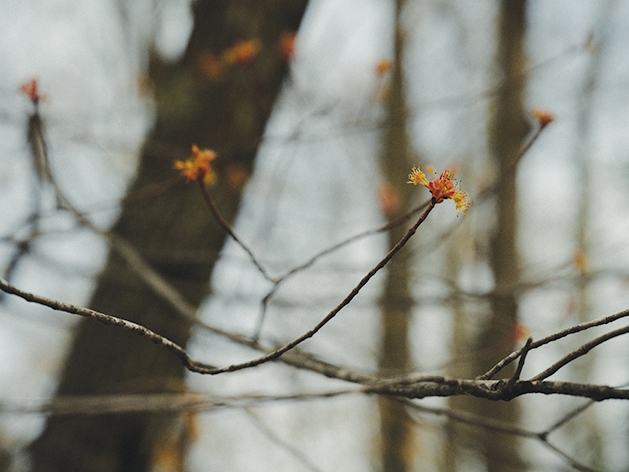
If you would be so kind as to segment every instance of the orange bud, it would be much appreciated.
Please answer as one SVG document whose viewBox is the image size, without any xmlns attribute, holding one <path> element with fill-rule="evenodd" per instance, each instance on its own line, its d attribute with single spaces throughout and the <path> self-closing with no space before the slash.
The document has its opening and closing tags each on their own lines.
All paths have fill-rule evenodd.
<svg viewBox="0 0 629 472">
<path fill-rule="evenodd" d="M 225 180 L 227 185 L 232 189 L 236 191 L 240 191 L 242 189 L 249 178 L 249 174 L 243 164 L 230 164 L 225 170 Z"/>
<path fill-rule="evenodd" d="M 280 54 L 284 60 L 288 61 L 292 61 L 295 56 L 296 38 L 296 33 L 291 31 L 287 31 L 282 34 L 279 40 L 279 48 Z"/>
<path fill-rule="evenodd" d="M 180 160 L 176 160 L 174 163 L 174 167 L 182 172 L 180 173 L 189 181 L 202 179 L 206 185 L 210 185 L 214 183 L 216 179 L 214 171 L 210 165 L 210 162 L 215 159 L 216 155 L 213 151 L 206 149 L 199 149 L 197 145 L 193 143 L 192 148 L 192 154 L 190 158 L 184 161 Z"/>
<path fill-rule="evenodd" d="M 383 183 L 378 190 L 378 197 L 380 208 L 382 212 L 385 217 L 390 217 L 398 213 L 400 205 L 400 200 L 398 195 L 394 188 L 388 183 Z"/>
<path fill-rule="evenodd" d="M 531 114 L 537 119 L 539 123 L 541 128 L 545 127 L 549 124 L 554 121 L 554 116 L 550 113 L 541 109 L 536 108 L 531 111 Z"/>
<path fill-rule="evenodd" d="M 39 94 L 37 80 L 33 79 L 21 85 L 19 90 L 27 96 L 35 106 L 37 103 L 44 98 Z"/>
<path fill-rule="evenodd" d="M 512 334 L 512 338 L 515 343 L 518 343 L 524 341 L 530 337 L 531 333 L 529 329 L 525 325 L 518 321 L 514 326 Z"/>
<path fill-rule="evenodd" d="M 580 248 L 575 253 L 573 256 L 572 261 L 574 265 L 577 269 L 581 275 L 585 275 L 588 271 L 588 267 L 587 258 L 584 250 Z"/>
<path fill-rule="evenodd" d="M 390 71 L 393 65 L 393 61 L 388 59 L 382 59 L 376 64 L 375 68 L 375 72 L 378 77 L 380 77 L 387 73 L 389 71 Z"/>
<path fill-rule="evenodd" d="M 222 74 L 224 70 L 225 66 L 223 62 L 213 54 L 209 53 L 206 53 L 201 55 L 198 59 L 197 64 L 200 71 L 204 76 L 211 80 L 217 80 Z"/>
<path fill-rule="evenodd" d="M 223 53 L 223 59 L 226 63 L 231 64 L 237 63 L 243 66 L 248 66 L 252 64 L 261 48 L 260 41 L 256 39 L 250 39 L 252 40 L 240 41 Z"/>
</svg>

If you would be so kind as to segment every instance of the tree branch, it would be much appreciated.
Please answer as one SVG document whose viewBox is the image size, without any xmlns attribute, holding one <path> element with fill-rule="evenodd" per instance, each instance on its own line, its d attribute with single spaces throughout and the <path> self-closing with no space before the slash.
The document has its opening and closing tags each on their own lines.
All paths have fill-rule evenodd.
<svg viewBox="0 0 629 472">
<path fill-rule="evenodd" d="M 609 399 L 629 399 L 629 390 L 601 385 L 594 385 L 555 381 L 521 380 L 512 381 L 473 379 L 475 380 L 453 379 L 437 376 L 415 376 L 396 378 L 386 378 L 363 375 L 310 358 L 303 353 L 295 352 L 284 361 L 288 364 L 318 372 L 328 377 L 366 385 L 365 392 L 392 395 L 409 398 L 444 397 L 462 395 L 470 395 L 495 401 L 499 400 L 508 401 L 522 395 L 535 393 L 550 394 L 560 394 L 588 398 L 597 401 Z M 115 326 L 147 338 L 152 342 L 173 352 L 189 371 L 204 374 L 215 374 L 239 370 L 261 364 L 278 358 L 300 342 L 313 334 L 331 318 L 330 314 L 312 330 L 286 345 L 254 360 L 246 363 L 219 368 L 192 359 L 184 348 L 164 337 L 138 324 L 93 310 L 39 296 L 16 288 L 4 280 L 0 278 L 0 290 L 19 297 L 29 302 L 37 303 L 57 310 L 93 319 L 102 323 Z M 336 314 L 345 305 L 341 304 L 332 313 Z M 254 348 L 258 343 L 252 343 Z"/>
<path fill-rule="evenodd" d="M 598 326 L 604 325 L 625 317 L 629 316 L 629 310 L 625 310 L 615 314 L 595 320 L 590 321 L 579 324 L 550 335 L 532 343 L 529 349 L 532 350 L 570 335 Z M 500 361 L 486 373 L 477 377 L 477 380 L 489 380 L 521 355 L 524 350 L 524 346 L 508 355 Z"/>
</svg>

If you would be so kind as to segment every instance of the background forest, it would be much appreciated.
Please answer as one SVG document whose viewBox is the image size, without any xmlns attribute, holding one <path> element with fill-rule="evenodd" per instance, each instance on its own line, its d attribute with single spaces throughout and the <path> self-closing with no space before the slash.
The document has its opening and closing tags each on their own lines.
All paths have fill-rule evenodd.
<svg viewBox="0 0 629 472">
<path fill-rule="evenodd" d="M 2 0 L 0 8 L 0 471 L 436 471 L 440 472 L 621 471 L 629 470 L 626 318 L 629 314 L 628 174 L 629 84 L 629 2 L 572 0 L 136 0 Z M 465 213 L 450 199 L 437 203 L 426 188 L 406 183 L 416 165 L 431 179 L 450 169 L 472 205 Z M 193 144 L 215 151 L 212 186 L 186 181 L 173 163 L 190 158 Z"/>
</svg>

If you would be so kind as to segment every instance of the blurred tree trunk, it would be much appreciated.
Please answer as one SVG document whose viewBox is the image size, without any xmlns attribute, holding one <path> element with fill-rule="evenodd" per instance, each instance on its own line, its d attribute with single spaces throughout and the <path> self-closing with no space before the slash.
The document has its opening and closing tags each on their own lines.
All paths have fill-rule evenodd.
<svg viewBox="0 0 629 472">
<path fill-rule="evenodd" d="M 219 156 L 215 162 L 220 181 L 212 190 L 220 210 L 228 221 L 233 221 L 240 201 L 242 177 L 249 173 L 266 124 L 287 71 L 287 59 L 280 54 L 278 46 L 282 33 L 297 30 L 308 0 L 205 0 L 194 3 L 194 26 L 184 58 L 174 64 L 163 63 L 157 56 L 152 57 L 149 73 L 154 87 L 157 107 L 156 123 L 144 147 L 137 177 L 130 193 L 158 185 L 174 177 L 173 158 L 187 158 L 192 143 L 215 149 Z M 213 222 L 196 185 L 188 185 L 142 201 L 125 200 L 120 218 L 112 231 L 135 246 L 156 271 L 176 287 L 190 304 L 197 307 L 207 293 L 210 274 L 225 239 L 225 232 Z M 38 472 L 59 471 L 138 472 L 154 470 L 156 457 L 168 457 L 160 449 L 174 429 L 174 418 L 160 415 L 109 415 L 100 417 L 50 418 L 43 433 L 31 446 L 33 469 Z M 89 320 L 79 322 L 57 390 L 58 396 L 130 393 L 176 392 L 184 390 L 184 369 L 176 357 L 141 338 Z M 190 334 L 190 323 L 181 319 L 170 306 L 152 293 L 112 250 L 89 305 L 94 309 L 140 323 L 184 346 Z M 260 50 L 254 60 L 240 60 L 217 75 L 216 60 L 238 40 L 259 40 Z M 181 464 L 159 470 L 172 470 Z"/>
<path fill-rule="evenodd" d="M 489 306 L 490 313 L 473 341 L 476 358 L 469 366 L 451 369 L 450 374 L 456 376 L 473 377 L 486 371 L 500 359 L 513 350 L 518 308 L 516 292 L 520 276 L 520 264 L 517 244 L 518 214 L 516 179 L 519 152 L 530 128 L 522 106 L 526 83 L 524 42 L 526 27 L 526 0 L 501 0 L 498 13 L 496 67 L 501 85 L 491 112 L 488 137 L 491 156 L 495 166 L 497 187 L 495 201 L 496 221 L 491 242 L 489 261 L 495 279 L 495 288 Z M 462 447 L 476 449 L 484 457 L 487 472 L 515 472 L 526 470 L 518 454 L 517 437 L 485 430 L 479 435 L 477 429 L 450 423 L 447 430 L 449 437 L 442 469 L 447 472 L 454 472 L 460 460 Z M 519 414 L 516 402 L 490 402 L 472 398 L 456 398 L 450 400 L 451 407 L 467 409 L 488 418 L 495 418 L 510 423 L 517 423 Z M 457 359 L 462 355 L 461 348 L 465 336 L 461 326 L 455 328 L 454 355 Z M 509 376 L 513 370 L 506 370 L 502 375 Z M 466 318 L 458 315 L 459 322 Z"/>
<path fill-rule="evenodd" d="M 593 172 L 592 157 L 595 152 L 594 137 L 594 114 L 596 94 L 604 67 L 602 59 L 609 39 L 609 26 L 613 20 L 616 1 L 610 0 L 599 6 L 599 15 L 595 24 L 596 30 L 595 38 L 596 44 L 591 44 L 588 51 L 590 55 L 578 104 L 576 121 L 577 135 L 574 151 L 574 159 L 577 165 L 578 178 L 580 189 L 578 200 L 578 216 L 576 238 L 576 251 L 574 261 L 580 276 L 576 281 L 577 297 L 576 303 L 578 319 L 580 323 L 591 319 L 593 307 L 590 298 L 590 278 L 588 274 L 588 262 L 592 246 L 589 236 L 592 213 L 590 205 L 592 201 L 592 178 Z M 583 444 L 588 444 L 589 462 L 595 464 L 596 468 L 604 469 L 604 438 L 598 421 L 594 412 L 590 409 L 582 414 L 580 423 L 568 422 L 565 427 L 565 434 L 577 439 Z M 572 375 L 575 380 L 584 383 L 591 382 L 594 373 L 596 356 L 585 356 Z M 580 333 L 575 338 L 576 343 L 585 343 L 589 339 Z M 576 448 L 572 452 L 577 458 L 580 452 Z"/>
<path fill-rule="evenodd" d="M 407 119 L 407 105 L 402 67 L 404 40 L 400 16 L 406 0 L 396 0 L 394 52 L 391 81 L 386 102 L 386 117 L 381 154 L 381 169 L 384 181 L 380 192 L 393 196 L 394 204 L 388 207 L 381 201 L 385 216 L 390 217 L 399 209 L 407 209 L 410 205 L 412 187 L 406 184 L 406 176 L 412 167 L 410 145 L 406 129 Z M 408 343 L 408 328 L 413 304 L 409 286 L 409 267 L 410 257 L 406 248 L 388 263 L 381 303 L 382 344 L 380 356 L 380 372 L 388 374 L 407 371 L 410 364 L 410 355 Z M 378 401 L 379 406 L 382 455 L 382 470 L 388 472 L 403 472 L 411 469 L 413 458 L 413 426 L 407 416 L 404 406 L 383 396 Z M 407 230 L 406 226 L 402 225 L 388 231 L 388 247 L 394 246 L 403 236 Z"/>
<path fill-rule="evenodd" d="M 524 43 L 526 27 L 526 0 L 501 0 L 499 9 L 496 64 L 498 73 L 502 75 L 502 82 L 490 120 L 489 133 L 489 147 L 497 169 L 496 212 L 497 220 L 490 250 L 490 265 L 496 282 L 491 304 L 492 313 L 478 339 L 478 350 L 488 350 L 492 353 L 476 365 L 478 375 L 486 371 L 501 358 L 513 350 L 518 311 L 518 304 L 515 292 L 520 279 L 520 264 L 517 244 L 518 214 L 516 178 L 519 153 L 530 127 L 523 108 L 523 98 L 526 84 Z M 517 440 L 515 436 L 486 431 L 480 439 L 482 452 L 486 460 L 488 472 L 513 472 L 525 469 L 519 458 Z M 519 414 L 516 402 L 501 403 L 491 402 L 480 402 L 480 412 L 483 416 L 500 419 L 510 423 L 517 423 Z M 509 375 L 511 370 L 503 374 Z"/>
<path fill-rule="evenodd" d="M 459 296 L 455 296 L 449 301 L 452 311 L 452 330 L 450 347 L 452 363 L 448 366 L 448 375 L 453 378 L 469 378 L 475 376 L 475 372 L 471 371 L 468 361 L 471 342 L 470 323 L 470 315 L 466 310 L 466 302 Z M 462 451 L 472 447 L 473 439 L 478 432 L 471 427 L 467 427 L 456 421 L 448 420 L 444 428 L 445 438 L 439 468 L 440 472 L 457 472 L 459 464 L 463 462 Z M 459 274 L 465 263 L 476 258 L 473 230 L 468 226 L 457 229 L 456 234 L 452 235 L 453 239 L 449 242 L 446 254 L 446 266 L 449 274 Z M 448 401 L 450 408 L 461 410 L 474 410 L 473 399 L 463 396 L 458 397 L 451 397 Z"/>
</svg>

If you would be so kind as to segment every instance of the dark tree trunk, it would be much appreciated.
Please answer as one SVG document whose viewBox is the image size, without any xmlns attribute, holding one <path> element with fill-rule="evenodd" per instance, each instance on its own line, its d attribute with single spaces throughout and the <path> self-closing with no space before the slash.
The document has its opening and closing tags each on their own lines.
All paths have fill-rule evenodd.
<svg viewBox="0 0 629 472">
<path fill-rule="evenodd" d="M 406 176 L 412 168 L 410 145 L 406 128 L 408 119 L 406 94 L 403 75 L 403 65 L 404 34 L 400 16 L 406 0 L 396 0 L 394 54 L 391 82 L 386 104 L 386 120 L 384 128 L 381 156 L 381 168 L 385 183 L 398 201 L 399 208 L 406 210 L 410 205 L 412 195 L 417 189 L 406 184 Z M 410 252 L 405 248 L 388 264 L 381 302 L 382 345 L 379 366 L 381 371 L 388 374 L 405 372 L 411 365 L 408 332 L 413 303 L 410 291 Z M 389 472 L 402 472 L 412 469 L 413 451 L 413 425 L 406 414 L 405 406 L 384 396 L 379 398 L 380 428 L 382 451 L 382 470 Z M 407 227 L 403 225 L 390 230 L 388 234 L 389 247 L 394 246 L 405 234 Z"/>
<path fill-rule="evenodd" d="M 157 111 L 156 124 L 143 150 L 138 175 L 130 193 L 165 182 L 174 177 L 173 158 L 187 158 L 192 143 L 215 149 L 219 156 L 216 162 L 219 181 L 212 191 L 224 216 L 232 222 L 239 206 L 241 185 L 231 177 L 250 172 L 263 132 L 287 71 L 287 62 L 278 51 L 278 43 L 283 31 L 297 31 L 308 0 L 205 0 L 194 3 L 194 28 L 184 57 L 177 64 L 166 64 L 153 56 L 149 72 L 155 88 Z M 134 245 L 149 263 L 194 306 L 198 306 L 206 294 L 211 271 L 225 239 L 225 233 L 212 220 L 196 185 L 190 185 L 144 200 L 126 199 L 120 218 L 112 231 Z M 131 393 L 176 392 L 184 390 L 184 369 L 175 356 L 136 336 L 88 320 L 79 322 L 58 387 L 58 396 Z M 115 415 L 99 417 L 50 418 L 43 433 L 32 445 L 33 471 L 51 471 L 138 472 L 151 470 L 156 448 L 172 424 L 172 417 L 139 414 L 133 416 Z M 181 319 L 168 304 L 155 295 L 113 250 L 100 277 L 90 305 L 94 309 L 140 323 L 184 346 L 190 334 L 190 323 Z M 232 65 L 221 77 L 212 78 L 203 70 L 202 61 L 211 53 L 218 57 L 238 40 L 258 39 L 261 48 L 253 63 Z"/>
<path fill-rule="evenodd" d="M 518 225 L 518 211 L 516 178 L 519 153 L 530 127 L 525 115 L 523 103 L 526 83 L 524 42 L 526 27 L 526 0 L 501 0 L 499 9 L 496 63 L 499 72 L 502 76 L 502 86 L 496 99 L 489 129 L 489 142 L 491 154 L 497 168 L 497 189 L 495 202 L 497 218 L 496 228 L 491 243 L 490 262 L 495 282 L 495 291 L 491 301 L 492 314 L 485 324 L 478 341 L 478 351 L 491 351 L 492 355 L 477 364 L 477 375 L 488 370 L 492 365 L 514 349 L 514 336 L 518 313 L 518 303 L 516 292 L 520 277 L 520 265 L 517 241 Z M 526 469 L 519 459 L 517 437 L 488 431 L 480 440 L 482 452 L 486 459 L 488 472 L 514 472 Z M 479 412 L 487 417 L 499 419 L 508 423 L 517 423 L 519 414 L 516 402 L 503 403 L 481 402 Z"/>
<path fill-rule="evenodd" d="M 516 179 L 519 153 L 530 127 L 525 115 L 523 104 L 526 83 L 524 42 L 526 29 L 526 0 L 500 0 L 497 20 L 497 46 L 495 63 L 501 85 L 490 112 L 488 140 L 492 161 L 496 169 L 497 187 L 495 201 L 496 222 L 492 235 L 489 261 L 495 280 L 495 289 L 489 305 L 490 310 L 474 342 L 476 360 L 463 367 L 451 369 L 450 375 L 472 378 L 485 372 L 501 358 L 514 349 L 514 334 L 518 313 L 517 287 L 520 277 L 520 266 L 517 240 L 518 226 L 518 208 Z M 443 470 L 449 472 L 457 469 L 462 459 L 461 452 L 462 448 L 476 449 L 485 460 L 487 472 L 518 472 L 526 469 L 519 456 L 518 440 L 515 436 L 486 430 L 479 436 L 477 429 L 450 422 L 448 426 L 449 439 L 445 454 Z M 516 402 L 493 402 L 465 397 L 449 399 L 450 407 L 469 410 L 482 416 L 514 424 L 518 422 L 519 412 Z M 456 333 L 455 346 L 457 358 L 464 354 L 460 349 L 463 337 L 460 331 Z M 508 376 L 513 370 L 505 370 L 502 375 Z"/>
</svg>

